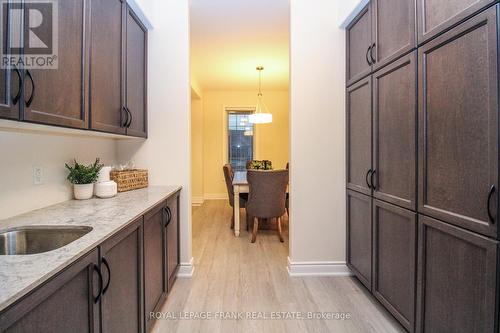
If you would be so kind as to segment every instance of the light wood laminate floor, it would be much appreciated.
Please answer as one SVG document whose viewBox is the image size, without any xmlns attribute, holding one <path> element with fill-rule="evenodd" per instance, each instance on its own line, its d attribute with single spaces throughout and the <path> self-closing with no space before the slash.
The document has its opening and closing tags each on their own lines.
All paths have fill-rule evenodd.
<svg viewBox="0 0 500 333">
<path fill-rule="evenodd" d="M 259 231 L 256 243 L 251 245 L 245 226 L 244 210 L 242 210 L 242 236 L 236 239 L 230 228 L 231 209 L 225 200 L 206 201 L 201 207 L 193 207 L 193 252 L 195 268 L 194 276 L 190 279 L 178 278 L 161 312 L 164 318 L 159 319 L 154 327 L 153 332 L 328 332 L 404 332 L 403 328 L 393 319 L 361 285 L 356 279 L 348 277 L 310 277 L 304 278 L 290 277 L 286 270 L 288 251 L 288 222 L 285 217 L 285 243 L 280 243 L 275 231 Z M 281 311 L 299 312 L 305 317 L 308 312 L 349 313 L 351 318 L 347 320 L 309 319 L 268 320 L 256 319 L 187 319 L 190 315 L 215 317 L 223 315 L 264 316 L 278 315 Z M 179 313 L 184 317 L 180 320 Z"/>
</svg>

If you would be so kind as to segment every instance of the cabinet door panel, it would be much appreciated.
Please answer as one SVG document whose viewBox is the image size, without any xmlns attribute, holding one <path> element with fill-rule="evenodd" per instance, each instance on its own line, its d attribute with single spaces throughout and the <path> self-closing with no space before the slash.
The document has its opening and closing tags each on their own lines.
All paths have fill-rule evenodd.
<svg viewBox="0 0 500 333">
<path fill-rule="evenodd" d="M 4 312 L 0 314 L 0 331 L 5 333 L 18 332 L 47 332 L 60 333 L 73 332 L 78 333 L 98 332 L 99 326 L 99 306 L 94 301 L 94 296 L 98 294 L 98 276 L 94 269 L 98 263 L 98 254 L 96 249 L 67 268 Z"/>
<path fill-rule="evenodd" d="M 496 186 L 496 192 L 491 195 L 489 203 L 491 214 L 496 216 L 498 203 L 498 112 L 497 31 L 496 8 L 492 8 L 481 14 L 424 46 L 419 51 L 419 99 L 419 211 L 426 214 L 483 234 L 496 237 L 497 229 L 495 221 L 489 222 L 487 201 L 492 186 Z"/>
<path fill-rule="evenodd" d="M 20 116 L 20 111 L 22 96 L 22 89 L 19 85 L 22 72 L 17 68 L 0 68 L 0 118 L 17 120 Z M 21 40 L 12 40 L 16 37 L 15 31 L 21 31 L 22 28 L 20 22 L 17 27 L 10 14 L 10 10 L 13 5 L 11 2 L 2 2 L 2 25 L 1 33 L 3 34 L 2 39 L 2 52 L 3 52 L 2 56 L 8 56 L 11 54 L 11 50 L 10 46 L 14 44 L 19 44 Z"/>
<path fill-rule="evenodd" d="M 364 10 L 353 21 L 346 29 L 347 33 L 346 37 L 347 39 L 347 83 L 350 85 L 369 74 L 371 70 L 370 62 L 368 62 L 368 48 L 372 45 L 371 28 L 371 7 L 369 3 Z"/>
<path fill-rule="evenodd" d="M 417 112 L 416 93 L 416 53 L 412 53 L 374 74 L 373 78 L 374 84 L 373 95 L 374 125 L 374 168 L 375 172 L 374 183 L 374 197 L 410 209 L 416 210 L 416 117 Z"/>
<path fill-rule="evenodd" d="M 125 333 L 127 332 L 134 333 L 143 331 L 143 312 L 142 273 L 143 269 L 142 264 L 142 218 L 141 218 L 112 238 L 100 246 L 101 254 L 101 269 L 103 273 L 104 284 L 109 287 L 103 292 L 102 301 L 102 333 Z"/>
<path fill-rule="evenodd" d="M 394 60 L 400 56 L 411 51 L 416 45 L 415 16 L 415 0 L 375 0 L 372 2 L 373 16 L 373 31 L 372 31 L 375 47 L 373 53 L 375 59 L 374 70 L 380 68 Z"/>
<path fill-rule="evenodd" d="M 122 0 L 92 0 L 91 19 L 91 65 L 90 88 L 91 128 L 102 131 L 120 134 L 125 134 L 125 115 L 122 109 L 123 103 L 123 87 L 122 83 L 123 61 L 122 31 L 123 13 L 123 5 Z"/>
<path fill-rule="evenodd" d="M 496 0 L 455 0 L 451 1 L 435 0 L 417 0 L 418 26 L 418 40 L 420 44 L 430 39 L 450 27 L 490 4 L 494 3 Z"/>
<path fill-rule="evenodd" d="M 166 296 L 167 288 L 166 290 L 165 243 L 165 230 L 164 211 L 165 203 L 161 203 L 145 215 L 144 220 L 144 264 L 145 298 L 145 309 L 146 331 L 150 331 L 155 318 L 149 318 L 149 313 L 158 310 Z"/>
<path fill-rule="evenodd" d="M 178 269 L 180 264 L 179 249 L 179 204 L 178 197 L 177 195 L 173 198 L 169 199 L 168 203 L 168 207 L 170 211 L 170 220 L 166 226 L 167 252 L 167 268 L 168 290 L 170 291 L 175 280 Z"/>
<path fill-rule="evenodd" d="M 58 7 L 58 38 L 57 69 L 27 69 L 32 77 L 32 82 L 26 74 L 24 82 L 26 103 L 32 98 L 32 104 L 25 103 L 24 120 L 29 121 L 54 125 L 79 128 L 88 128 L 88 115 L 87 106 L 84 102 L 86 87 L 87 56 L 86 50 L 85 25 L 86 12 L 88 8 L 87 1 L 82 0 L 56 2 Z M 43 29 L 38 33 L 42 39 L 53 33 L 51 29 Z M 29 28 L 26 24 L 25 29 L 25 35 L 28 35 Z M 27 39 L 25 47 L 27 48 L 29 43 Z"/>
<path fill-rule="evenodd" d="M 351 86 L 347 90 L 347 113 L 346 117 L 347 125 L 347 188 L 366 194 L 371 194 L 371 190 L 367 184 L 367 173 L 372 167 L 371 161 L 372 159 L 372 91 L 371 76 Z"/>
<path fill-rule="evenodd" d="M 373 292 L 375 296 L 400 322 L 408 330 L 413 332 L 414 322 L 414 301 L 416 262 L 416 230 L 417 226 L 415 213 L 374 199 L 373 222 Z"/>
<path fill-rule="evenodd" d="M 417 332 L 492 332 L 494 328 L 495 318 L 496 275 L 498 242 L 424 216 L 419 216 L 419 253 L 417 303 Z"/>
<path fill-rule="evenodd" d="M 146 87 L 147 34 L 147 31 L 129 7 L 127 11 L 126 48 L 126 106 L 131 114 L 130 126 L 127 129 L 127 135 L 145 137 L 147 136 Z"/>
<path fill-rule="evenodd" d="M 372 271 L 372 218 L 371 214 L 372 206 L 372 199 L 368 196 L 352 191 L 348 191 L 347 196 L 347 263 L 349 267 L 366 287 L 371 291 Z"/>
</svg>

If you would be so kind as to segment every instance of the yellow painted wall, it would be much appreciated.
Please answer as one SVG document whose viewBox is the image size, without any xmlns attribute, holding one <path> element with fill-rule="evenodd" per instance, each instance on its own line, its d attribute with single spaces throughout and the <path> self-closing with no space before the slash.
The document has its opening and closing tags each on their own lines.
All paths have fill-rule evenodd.
<svg viewBox="0 0 500 333">
<path fill-rule="evenodd" d="M 256 105 L 256 91 L 208 91 L 203 93 L 203 128 L 202 132 L 203 140 L 203 190 L 205 199 L 227 197 L 222 168 L 227 159 L 225 147 L 227 143 L 224 139 L 224 120 L 226 107 L 250 107 Z M 284 168 L 289 160 L 289 96 L 288 91 L 264 91 L 264 101 L 269 110 L 273 115 L 273 123 L 256 125 L 256 159 L 264 159 L 271 160 L 275 169 Z M 193 187 L 199 187 L 199 183 Z"/>
<path fill-rule="evenodd" d="M 200 204 L 203 200 L 203 126 L 203 117 L 202 100 L 196 93 L 192 91 L 191 104 L 191 140 L 192 144 L 191 151 L 191 158 L 192 196 L 193 204 Z"/>
</svg>

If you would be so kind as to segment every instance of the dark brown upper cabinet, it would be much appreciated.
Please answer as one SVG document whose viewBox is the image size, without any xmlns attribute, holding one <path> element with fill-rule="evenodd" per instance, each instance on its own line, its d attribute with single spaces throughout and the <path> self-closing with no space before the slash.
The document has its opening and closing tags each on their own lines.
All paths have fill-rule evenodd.
<svg viewBox="0 0 500 333">
<path fill-rule="evenodd" d="M 370 53 L 372 42 L 372 36 L 371 32 L 372 28 L 372 21 L 371 6 L 369 3 L 347 28 L 347 32 L 346 36 L 347 40 L 347 45 L 346 49 L 347 57 L 347 67 L 346 72 L 347 76 L 346 80 L 348 86 L 370 74 L 372 61 L 370 57 Z"/>
<path fill-rule="evenodd" d="M 371 194 L 370 179 L 372 168 L 372 86 L 371 77 L 367 77 L 353 85 L 347 89 L 347 112 L 346 116 L 347 130 L 347 188 L 369 195 Z"/>
<path fill-rule="evenodd" d="M 495 324 L 495 297 L 498 293 L 496 287 L 498 242 L 474 233 L 441 222 L 437 220 L 419 215 L 417 301 L 417 311 L 416 332 L 493 332 Z"/>
<path fill-rule="evenodd" d="M 166 297 L 167 293 L 167 280 L 166 275 L 167 271 L 166 262 L 166 217 L 166 203 L 162 202 L 153 208 L 144 215 L 144 275 L 145 323 L 146 331 L 149 332 L 154 322 L 154 318 L 148 315 L 152 312 L 158 311 Z"/>
<path fill-rule="evenodd" d="M 371 177 L 374 197 L 400 206 L 409 209 L 416 210 L 416 127 L 417 109 L 416 86 L 416 51 L 381 69 L 373 75 L 373 154 L 373 177 Z"/>
<path fill-rule="evenodd" d="M 147 137 L 147 108 L 146 104 L 147 92 L 147 84 L 146 80 L 147 76 L 147 29 L 127 5 L 126 34 L 126 82 L 125 106 L 129 119 L 126 125 L 127 129 L 127 135 L 142 137 Z"/>
<path fill-rule="evenodd" d="M 179 250 L 180 238 L 180 228 L 179 224 L 180 220 L 179 209 L 179 195 L 177 194 L 169 199 L 167 202 L 166 219 L 166 261 L 167 259 L 166 266 L 167 271 L 166 275 L 167 283 L 167 290 L 170 291 L 175 281 L 179 267 L 180 261 L 180 254 Z"/>
<path fill-rule="evenodd" d="M 417 0 L 418 25 L 418 43 L 420 44 L 425 42 L 470 16 L 487 6 L 496 2 L 496 0 L 455 0 L 451 1 L 435 0 Z"/>
<path fill-rule="evenodd" d="M 419 212 L 488 236 L 497 237 L 498 212 L 498 66 L 497 7 L 493 7 L 426 44 L 419 51 L 419 180 Z"/>
<path fill-rule="evenodd" d="M 135 333 L 144 331 L 143 282 L 143 239 L 142 216 L 126 228 L 100 245 L 100 267 L 103 278 L 103 290 L 101 299 L 102 333 Z"/>
<path fill-rule="evenodd" d="M 372 201 L 371 197 L 352 191 L 348 190 L 347 195 L 347 265 L 355 274 L 358 279 L 362 282 L 365 287 L 371 290 L 372 276 Z"/>
<path fill-rule="evenodd" d="M 417 228 L 416 213 L 378 200 L 373 200 L 373 284 L 372 291 L 375 297 L 389 310 L 408 331 L 412 332 L 414 325 L 415 290 L 416 258 L 416 240 Z"/>
<path fill-rule="evenodd" d="M 371 4 L 373 13 L 372 42 L 372 48 L 371 53 L 373 66 L 373 70 L 380 68 L 401 56 L 409 52 L 416 47 L 415 9 L 416 7 L 415 0 L 372 0 Z"/>
<path fill-rule="evenodd" d="M 147 137 L 147 29 L 124 0 L 76 0 L 72 1 L 57 1 L 58 19 L 57 39 L 52 43 L 57 52 L 57 64 L 52 68 L 24 68 L 0 69 L 0 118 L 73 128 L 93 130 L 117 134 L 141 137 Z M 24 20 L 19 20 L 20 28 L 15 30 L 8 10 L 3 12 L 3 50 L 9 50 L 14 43 L 21 44 L 21 35 L 25 35 L 23 52 L 28 52 L 31 38 L 26 38 L 32 33 L 27 24 L 21 25 L 30 20 L 26 9 Z M 39 28 L 36 33 L 40 40 L 51 40 L 52 29 L 48 28 Z M 19 41 L 11 40 L 19 34 Z M 12 33 L 17 30 L 24 33 Z"/>
<path fill-rule="evenodd" d="M 125 13 L 125 5 L 122 0 L 91 0 L 91 56 L 90 79 L 90 95 L 91 129 L 118 134 L 126 134 L 126 126 L 128 122 L 127 112 L 124 108 L 124 93 L 123 89 L 124 57 L 123 29 Z"/>
<path fill-rule="evenodd" d="M 43 285 L 29 294 L 0 315 L 0 332 L 6 333 L 23 332 L 99 332 L 100 323 L 99 318 L 100 283 L 98 261 L 98 251 L 94 250 L 65 269 Z"/>
<path fill-rule="evenodd" d="M 87 89 L 87 77 L 88 61 L 86 25 L 85 21 L 88 17 L 88 0 L 77 0 L 73 1 L 57 1 L 58 11 L 58 28 L 57 69 L 33 69 L 25 68 L 24 73 L 24 81 L 23 120 L 38 123 L 77 128 L 88 128 L 88 103 L 86 103 Z M 41 29 L 38 33 L 42 40 L 50 39 L 51 29 Z M 24 25 L 25 37 L 30 33 L 28 25 Z M 25 49 L 29 48 L 30 39 L 25 38 Z M 25 11 L 26 15 L 30 11 Z M 27 16 L 24 21 L 28 21 Z"/>
<path fill-rule="evenodd" d="M 22 70 L 16 67 L 11 69 L 6 69 L 0 68 L 0 118 L 18 120 L 20 116 L 20 112 L 22 101 Z M 14 36 L 13 31 L 21 31 L 22 29 L 21 25 L 16 28 L 13 27 L 13 23 L 10 15 L 11 10 L 3 10 L 2 25 L 1 33 L 3 34 L 2 39 L 3 44 L 2 48 L 8 55 L 10 52 L 10 47 L 14 41 L 20 44 L 21 40 L 13 41 Z M 7 3 L 7 6 L 11 6 L 11 3 Z"/>
</svg>

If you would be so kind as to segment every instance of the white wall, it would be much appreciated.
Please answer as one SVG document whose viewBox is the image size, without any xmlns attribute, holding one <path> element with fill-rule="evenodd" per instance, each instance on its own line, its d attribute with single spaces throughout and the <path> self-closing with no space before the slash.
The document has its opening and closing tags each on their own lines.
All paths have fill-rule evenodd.
<svg viewBox="0 0 500 333">
<path fill-rule="evenodd" d="M 118 142 L 118 157 L 120 161 L 134 160 L 136 166 L 148 168 L 150 176 L 150 185 L 179 185 L 183 186 L 181 197 L 181 264 L 187 267 L 192 257 L 191 250 L 191 204 L 190 183 L 191 173 L 190 169 L 191 155 L 190 124 L 190 97 L 189 48 L 189 13 L 187 0 L 143 0 L 138 2 L 152 23 L 154 29 L 149 32 L 148 47 L 148 116 L 149 136 L 148 140 L 137 142 Z"/>
<path fill-rule="evenodd" d="M 47 133 L 25 132 L 19 132 L 0 130 L 0 220 L 9 217 L 64 201 L 69 200 L 72 196 L 72 187 L 66 179 L 68 173 L 63 164 L 75 158 L 80 162 L 91 163 L 98 157 L 107 165 L 114 164 L 116 160 L 116 145 L 114 139 Z M 43 185 L 33 185 L 33 166 L 43 167 Z"/>
<path fill-rule="evenodd" d="M 290 94 L 291 118 L 290 130 L 291 134 L 291 210 L 289 267 L 292 273 L 297 263 L 320 263 L 332 266 L 338 265 L 344 268 L 346 258 L 345 247 L 345 112 L 345 32 L 339 28 L 339 19 L 359 1 L 303 0 L 291 0 L 291 44 L 290 48 L 291 68 L 291 90 Z"/>
<path fill-rule="evenodd" d="M 203 141 L 203 102 L 199 94 L 192 87 L 191 94 L 191 159 L 192 157 L 191 166 L 192 175 L 191 178 L 191 184 L 192 204 L 198 206 L 202 204 L 204 200 L 204 176 Z"/>
</svg>

